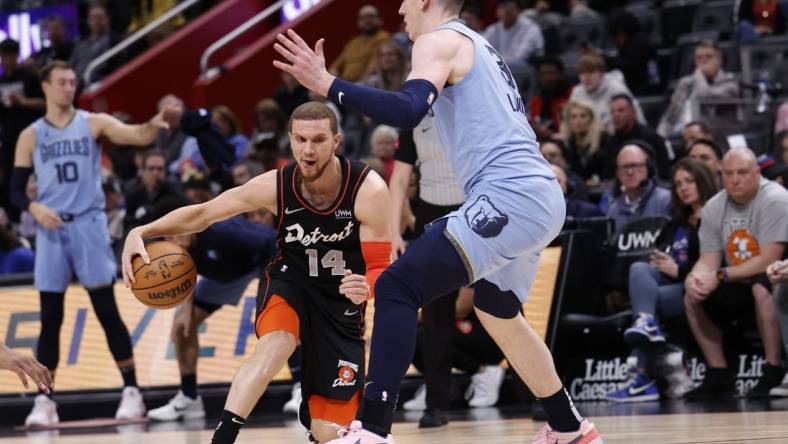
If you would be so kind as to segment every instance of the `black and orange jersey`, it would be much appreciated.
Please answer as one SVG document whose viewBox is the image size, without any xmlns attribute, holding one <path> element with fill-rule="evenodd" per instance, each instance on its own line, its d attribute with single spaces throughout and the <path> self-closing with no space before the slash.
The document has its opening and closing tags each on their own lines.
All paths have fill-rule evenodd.
<svg viewBox="0 0 788 444">
<path fill-rule="evenodd" d="M 339 157 L 342 174 L 340 189 L 334 202 L 324 210 L 316 209 L 302 196 L 299 187 L 299 169 L 294 161 L 278 171 L 277 185 L 278 207 L 278 254 L 268 267 L 268 278 L 298 279 L 320 288 L 327 294 L 339 296 L 338 289 L 346 269 L 355 274 L 365 275 L 366 269 L 360 245 L 360 222 L 355 218 L 354 204 L 360 187 L 370 170 L 366 164 Z"/>
</svg>

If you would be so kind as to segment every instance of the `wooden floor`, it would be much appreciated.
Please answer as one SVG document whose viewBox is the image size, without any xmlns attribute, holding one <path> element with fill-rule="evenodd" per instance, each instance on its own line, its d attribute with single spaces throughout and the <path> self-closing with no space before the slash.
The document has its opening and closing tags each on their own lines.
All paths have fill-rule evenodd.
<svg viewBox="0 0 788 444">
<path fill-rule="evenodd" d="M 662 443 L 666 444 L 691 443 L 788 443 L 788 412 L 776 412 L 712 413 L 704 414 L 673 414 L 638 416 L 622 416 L 600 417 L 594 419 L 606 443 Z M 412 423 L 395 425 L 394 432 L 398 444 L 455 444 L 474 443 L 497 444 L 514 443 L 521 444 L 530 442 L 530 438 L 542 424 L 535 423 L 528 419 L 452 422 L 448 428 L 435 431 L 421 431 Z M 209 442 L 213 431 L 205 430 L 197 431 L 143 432 L 145 426 L 126 426 L 117 433 L 68 435 L 42 434 L 23 437 L 0 439 L 0 443 L 65 444 L 160 444 L 200 444 Z M 300 428 L 294 424 L 290 427 L 270 428 L 251 428 L 242 430 L 237 444 L 253 444 L 306 443 Z"/>
</svg>

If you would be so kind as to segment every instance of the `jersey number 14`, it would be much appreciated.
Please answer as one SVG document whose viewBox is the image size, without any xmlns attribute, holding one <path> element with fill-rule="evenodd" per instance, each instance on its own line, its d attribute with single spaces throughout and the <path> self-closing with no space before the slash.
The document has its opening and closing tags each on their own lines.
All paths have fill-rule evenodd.
<svg viewBox="0 0 788 444">
<path fill-rule="evenodd" d="M 329 250 L 320 261 L 320 265 L 325 269 L 330 269 L 333 276 L 342 276 L 344 273 L 346 263 L 343 258 L 343 252 L 340 250 Z M 314 249 L 306 249 L 305 251 L 308 256 L 309 268 L 309 277 L 315 277 L 319 276 L 318 259 L 318 250 Z"/>
</svg>

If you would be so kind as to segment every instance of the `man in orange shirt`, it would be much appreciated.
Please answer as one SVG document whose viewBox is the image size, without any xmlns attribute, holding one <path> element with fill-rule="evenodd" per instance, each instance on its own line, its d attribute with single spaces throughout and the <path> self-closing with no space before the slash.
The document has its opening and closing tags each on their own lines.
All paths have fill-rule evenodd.
<svg viewBox="0 0 788 444">
<path fill-rule="evenodd" d="M 329 71 L 333 74 L 352 82 L 356 82 L 360 80 L 374 61 L 378 46 L 384 41 L 391 38 L 389 33 L 381 29 L 382 21 L 379 10 L 374 5 L 365 5 L 358 10 L 358 24 L 361 34 L 353 38 L 346 44 L 341 53 L 331 66 Z"/>
</svg>

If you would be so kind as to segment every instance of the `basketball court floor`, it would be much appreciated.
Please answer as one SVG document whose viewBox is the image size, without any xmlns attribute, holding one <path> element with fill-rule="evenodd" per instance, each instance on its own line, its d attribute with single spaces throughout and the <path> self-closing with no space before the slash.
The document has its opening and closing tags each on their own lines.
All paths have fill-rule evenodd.
<svg viewBox="0 0 788 444">
<path fill-rule="evenodd" d="M 688 404 L 680 402 L 658 403 L 645 403 L 638 405 L 614 405 L 603 403 L 580 403 L 580 408 L 591 416 L 601 432 L 606 443 L 661 443 L 668 444 L 691 443 L 788 443 L 788 400 L 762 401 L 731 400 L 719 403 Z M 525 410 L 513 408 L 503 409 L 491 408 L 451 413 L 451 424 L 445 428 L 425 431 L 417 428 L 418 413 L 399 417 L 406 422 L 397 422 L 394 427 L 395 437 L 398 444 L 467 444 L 483 442 L 487 444 L 526 443 L 544 423 L 532 421 Z M 175 423 L 130 425 L 101 429 L 16 434 L 0 439 L 2 444 L 106 444 L 201 444 L 210 442 L 215 419 Z M 253 418 L 248 427 L 242 430 L 237 444 L 261 444 L 306 443 L 302 427 L 294 420 L 283 421 L 280 417 L 268 418 Z"/>
</svg>

